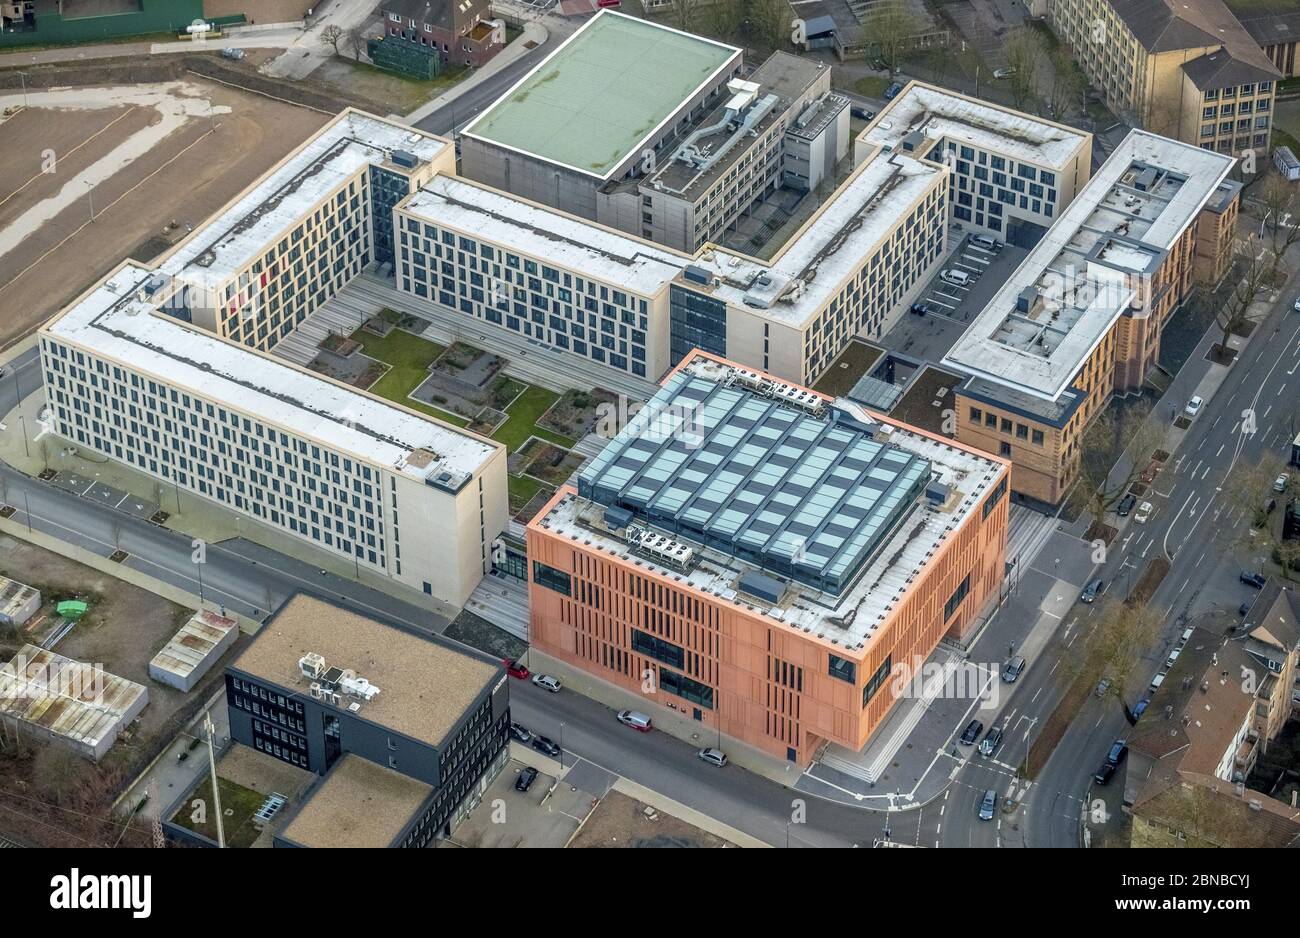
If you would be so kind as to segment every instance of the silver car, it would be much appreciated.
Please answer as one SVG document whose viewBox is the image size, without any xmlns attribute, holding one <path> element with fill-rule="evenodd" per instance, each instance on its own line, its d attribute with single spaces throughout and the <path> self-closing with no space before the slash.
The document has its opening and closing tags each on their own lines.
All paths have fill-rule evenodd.
<svg viewBox="0 0 1300 938">
<path fill-rule="evenodd" d="M 726 765 L 728 761 L 725 753 L 719 749 L 713 748 L 704 748 L 697 752 L 697 757 L 708 763 L 717 767 L 722 767 Z"/>
<path fill-rule="evenodd" d="M 550 675 L 544 674 L 537 674 L 532 679 L 532 683 L 538 687 L 553 693 L 557 693 L 561 690 L 562 686 L 561 682 L 556 678 Z"/>
</svg>

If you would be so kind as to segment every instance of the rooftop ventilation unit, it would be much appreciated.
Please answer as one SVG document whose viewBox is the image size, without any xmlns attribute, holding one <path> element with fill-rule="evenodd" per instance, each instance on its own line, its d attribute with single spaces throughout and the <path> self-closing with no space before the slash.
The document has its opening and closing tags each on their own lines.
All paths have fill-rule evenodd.
<svg viewBox="0 0 1300 938">
<path fill-rule="evenodd" d="M 311 680 L 318 680 L 326 672 L 326 663 L 324 657 L 317 653 L 309 652 L 299 659 L 300 672 L 303 676 Z"/>
<path fill-rule="evenodd" d="M 689 568 L 695 557 L 695 549 L 674 539 L 645 528 L 629 527 L 627 531 L 627 540 L 630 547 L 655 561 L 676 569 L 685 570 Z"/>
<path fill-rule="evenodd" d="M 419 164 L 419 160 L 415 155 L 407 151 L 394 149 L 390 154 L 392 162 L 409 169 L 415 169 Z"/>
<path fill-rule="evenodd" d="M 706 285 L 710 283 L 711 279 L 711 273 L 706 269 L 696 265 L 685 265 L 683 272 L 685 279 L 692 282 Z"/>
</svg>

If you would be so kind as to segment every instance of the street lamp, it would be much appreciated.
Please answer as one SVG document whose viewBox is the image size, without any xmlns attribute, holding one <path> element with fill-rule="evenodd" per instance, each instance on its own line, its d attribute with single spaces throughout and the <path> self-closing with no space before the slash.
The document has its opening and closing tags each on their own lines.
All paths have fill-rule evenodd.
<svg viewBox="0 0 1300 938">
<path fill-rule="evenodd" d="M 87 179 L 84 184 L 88 187 L 88 194 L 90 209 L 90 220 L 92 224 L 95 219 L 95 214 L 93 200 L 93 184 Z"/>
<path fill-rule="evenodd" d="M 27 93 L 25 83 L 25 72 L 18 72 L 22 88 L 23 101 L 24 107 L 28 107 Z"/>
<path fill-rule="evenodd" d="M 565 765 L 564 758 L 564 748 L 563 744 L 565 723 L 561 720 L 559 732 L 560 760 L 561 771 L 563 771 Z"/>
</svg>

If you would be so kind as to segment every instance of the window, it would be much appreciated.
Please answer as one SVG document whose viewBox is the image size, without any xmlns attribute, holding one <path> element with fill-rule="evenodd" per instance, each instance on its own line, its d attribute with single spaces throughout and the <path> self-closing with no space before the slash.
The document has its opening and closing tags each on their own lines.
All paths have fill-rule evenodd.
<svg viewBox="0 0 1300 938">
<path fill-rule="evenodd" d="M 945 605 L 944 612 L 944 619 L 945 623 L 950 619 L 960 604 L 968 594 L 970 581 L 970 575 L 968 574 L 954 592 Z"/>
<path fill-rule="evenodd" d="M 1044 446 L 1044 432 L 1036 429 L 1032 431 L 1032 443 L 1037 446 Z"/>
<path fill-rule="evenodd" d="M 566 596 L 571 596 L 571 579 L 569 574 L 535 560 L 533 567 L 533 576 L 534 582 Z"/>
<path fill-rule="evenodd" d="M 886 682 L 892 672 L 892 655 L 889 655 L 868 681 L 864 688 L 862 704 L 864 709 L 874 695 Z"/>
<path fill-rule="evenodd" d="M 971 407 L 970 410 L 970 421 L 977 424 L 982 420 L 982 412 L 979 408 Z"/>
<path fill-rule="evenodd" d="M 987 518 L 1007 492 L 1007 480 L 1005 476 L 994 489 L 984 504 L 983 509 L 983 517 Z"/>
<path fill-rule="evenodd" d="M 856 666 L 854 662 L 841 658 L 834 654 L 829 654 L 829 668 L 828 672 L 831 676 L 852 684 L 856 684 Z"/>
<path fill-rule="evenodd" d="M 679 668 L 684 667 L 684 651 L 681 647 L 637 629 L 632 629 L 632 646 L 633 650 L 656 660 Z"/>
</svg>

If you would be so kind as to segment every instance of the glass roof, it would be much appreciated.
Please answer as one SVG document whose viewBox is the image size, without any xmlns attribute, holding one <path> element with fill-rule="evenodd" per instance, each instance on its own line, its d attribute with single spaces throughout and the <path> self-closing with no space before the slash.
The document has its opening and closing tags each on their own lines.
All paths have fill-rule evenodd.
<svg viewBox="0 0 1300 938">
<path fill-rule="evenodd" d="M 683 371 L 673 376 L 617 437 L 579 475 L 579 494 L 602 504 L 630 509 L 640 521 L 838 595 L 886 540 L 923 491 L 931 478 L 929 461 L 876 440 L 861 425 L 838 422 L 833 407 L 818 415 L 758 394 L 742 386 L 723 384 Z"/>
</svg>

